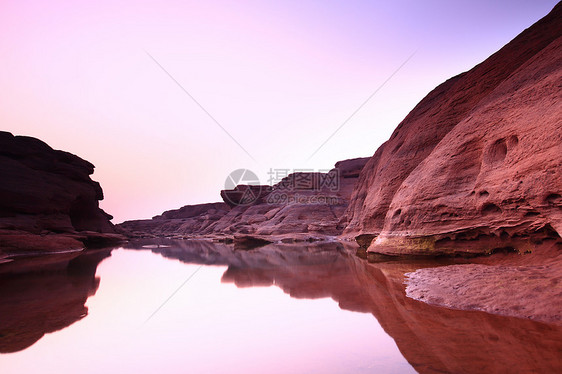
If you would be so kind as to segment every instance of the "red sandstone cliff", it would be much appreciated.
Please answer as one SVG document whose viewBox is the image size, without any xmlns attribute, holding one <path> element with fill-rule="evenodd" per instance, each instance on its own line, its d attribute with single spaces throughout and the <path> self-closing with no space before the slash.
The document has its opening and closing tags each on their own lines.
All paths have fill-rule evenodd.
<svg viewBox="0 0 562 374">
<path fill-rule="evenodd" d="M 381 146 L 363 169 L 347 212 L 348 224 L 344 235 L 357 238 L 359 243 L 373 251 L 390 254 L 426 254 L 464 252 L 485 253 L 499 246 L 511 246 L 523 250 L 531 250 L 527 240 L 535 236 L 535 241 L 559 237 L 562 231 L 562 5 L 558 4 L 551 13 L 522 33 L 492 56 L 469 71 L 450 79 L 429 93 L 399 125 L 389 140 Z M 470 240 L 478 238 L 478 246 L 466 245 Z"/>
</svg>

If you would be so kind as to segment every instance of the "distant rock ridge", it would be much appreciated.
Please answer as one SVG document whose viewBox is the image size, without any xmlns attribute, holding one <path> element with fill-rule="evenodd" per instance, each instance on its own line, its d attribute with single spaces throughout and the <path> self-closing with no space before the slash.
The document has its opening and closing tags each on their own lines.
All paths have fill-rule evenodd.
<svg viewBox="0 0 562 374">
<path fill-rule="evenodd" d="M 209 226 L 213 225 L 221 218 L 228 213 L 230 207 L 226 203 L 220 202 L 203 204 L 187 205 L 176 210 L 169 210 L 160 215 L 155 216 L 151 219 L 126 221 L 116 226 L 118 230 L 129 237 L 170 237 L 181 238 L 196 234 L 207 229 Z"/>
<path fill-rule="evenodd" d="M 429 93 L 398 126 L 388 141 L 379 148 L 364 167 L 351 199 L 346 215 L 348 223 L 343 236 L 353 238 L 370 251 L 388 254 L 434 255 L 439 254 L 488 253 L 498 247 L 511 247 L 521 251 L 532 250 L 533 241 L 558 240 L 562 231 L 562 5 L 559 3 L 548 15 L 523 32 L 500 50 L 472 69 L 448 80 Z"/>
<path fill-rule="evenodd" d="M 207 237 L 243 243 L 265 243 L 273 241 L 295 241 L 323 239 L 341 234 L 344 227 L 341 222 L 350 199 L 352 190 L 361 170 L 368 158 L 359 158 L 338 162 L 333 170 L 327 173 L 313 172 L 299 172 L 290 174 L 273 186 L 238 185 L 234 189 L 221 191 L 224 203 L 203 204 L 186 206 L 177 210 L 166 212 L 149 220 L 126 221 L 117 227 L 131 237 L 173 237 L 177 238 L 198 237 Z"/>
<path fill-rule="evenodd" d="M 102 245 L 124 239 L 116 233 L 114 227 L 110 221 L 112 217 L 99 208 L 98 201 L 103 199 L 103 194 L 100 184 L 90 179 L 95 167 L 90 163 L 68 152 L 54 150 L 45 143 L 32 137 L 14 136 L 8 132 L 0 132 L 0 262 L 8 261 L 11 255 L 29 252 L 46 252 L 79 249 L 87 245 Z"/>
</svg>

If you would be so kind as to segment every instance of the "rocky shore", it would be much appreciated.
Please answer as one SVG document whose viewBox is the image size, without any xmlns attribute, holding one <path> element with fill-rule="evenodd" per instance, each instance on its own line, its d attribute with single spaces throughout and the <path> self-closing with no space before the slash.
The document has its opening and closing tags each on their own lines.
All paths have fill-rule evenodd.
<svg viewBox="0 0 562 374">
<path fill-rule="evenodd" d="M 406 295 L 417 300 L 454 309 L 475 310 L 515 317 L 531 319 L 547 323 L 562 325 L 562 291 L 560 286 L 562 282 L 562 259 L 560 246 L 552 242 L 536 246 L 532 254 L 519 255 L 512 253 L 497 253 L 493 255 L 471 259 L 469 263 L 419 269 L 405 274 L 407 278 Z"/>
<path fill-rule="evenodd" d="M 432 304 L 466 310 L 476 310 L 561 324 L 562 240 L 562 159 L 562 4 L 559 3 L 548 15 L 526 30 L 492 56 L 469 71 L 452 78 L 438 87 L 419 103 L 369 161 L 361 174 L 347 213 L 348 220 L 344 236 L 354 238 L 368 252 L 397 256 L 485 256 L 470 259 L 470 263 L 420 269 L 406 274 L 406 292 L 409 297 Z"/>
<path fill-rule="evenodd" d="M 559 4 L 546 16 L 476 67 L 441 84 L 426 96 L 398 126 L 390 138 L 370 158 L 340 161 L 330 173 L 295 173 L 273 186 L 237 186 L 233 189 L 220 191 L 224 202 L 189 206 L 146 220 L 124 222 L 118 227 L 131 237 L 211 237 L 234 241 L 237 236 L 251 236 L 270 241 L 286 238 L 302 239 L 334 236 L 354 240 L 367 251 L 390 255 L 459 255 L 468 256 L 486 254 L 508 247 L 520 253 L 531 252 L 536 245 L 549 240 L 559 241 L 562 228 L 562 92 L 562 5 Z M 337 174 L 338 188 L 332 191 L 322 184 Z M 304 187 L 296 185 L 301 179 L 311 183 Z"/>
</svg>

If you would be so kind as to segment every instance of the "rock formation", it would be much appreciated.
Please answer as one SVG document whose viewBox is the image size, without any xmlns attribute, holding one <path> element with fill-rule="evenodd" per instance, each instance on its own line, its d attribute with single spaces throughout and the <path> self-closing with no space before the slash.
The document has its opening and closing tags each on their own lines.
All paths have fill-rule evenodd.
<svg viewBox="0 0 562 374">
<path fill-rule="evenodd" d="M 544 322 L 562 324 L 562 290 L 557 285 L 562 283 L 562 263 L 561 246 L 552 241 L 534 246 L 532 253 L 517 255 L 507 251 L 494 253 L 493 255 L 472 258 L 468 263 L 419 269 L 414 272 L 406 274 L 406 294 L 410 297 L 431 304 L 445 306 L 449 308 L 484 311 L 501 315 L 535 319 Z"/>
<path fill-rule="evenodd" d="M 312 240 L 341 234 L 344 227 L 340 221 L 347 207 L 354 186 L 361 170 L 367 160 L 366 157 L 338 162 L 333 170 L 328 173 L 292 173 L 273 186 L 254 186 L 240 185 L 233 189 L 220 191 L 225 203 L 217 203 L 186 206 L 178 210 L 167 212 L 150 220 L 127 221 L 118 226 L 131 237 L 210 237 L 237 241 L 241 243 L 265 243 L 278 240 Z"/>
<path fill-rule="evenodd" d="M 225 203 L 206 203 L 208 204 L 188 205 L 176 210 L 167 211 L 162 214 L 146 220 L 137 220 L 127 221 L 116 226 L 119 230 L 129 237 L 176 237 L 180 238 L 206 230 L 210 226 L 214 224 L 230 210 L 229 206 Z"/>
<path fill-rule="evenodd" d="M 102 244 L 119 240 L 120 236 L 115 234 L 114 228 L 110 221 L 112 217 L 99 208 L 98 201 L 103 199 L 103 193 L 99 184 L 89 179 L 95 167 L 90 163 L 70 153 L 54 150 L 42 141 L 31 137 L 15 136 L 7 132 L 0 132 L 0 259 L 8 260 L 10 256 L 23 252 L 44 252 L 79 249 L 87 245 Z"/>
<path fill-rule="evenodd" d="M 369 310 L 377 319 L 385 331 L 393 337 L 402 354 L 419 373 L 524 373 L 556 371 L 560 364 L 559 353 L 562 348 L 560 340 L 562 329 L 560 324 L 543 323 L 523 318 L 508 317 L 472 310 L 458 310 L 426 304 L 407 297 L 404 292 L 404 274 L 426 266 L 436 266 L 436 261 L 432 260 L 425 263 L 409 263 L 401 261 L 366 264 L 355 261 L 356 268 L 351 271 L 357 283 L 367 297 Z M 551 317 L 557 313 L 556 308 L 550 307 Z"/>
<path fill-rule="evenodd" d="M 348 208 L 345 236 L 356 238 L 359 244 L 372 251 L 388 254 L 488 253 L 496 248 L 509 246 L 522 251 L 532 250 L 533 242 L 559 238 L 562 228 L 562 4 L 558 4 L 551 13 L 518 36 L 496 53 L 469 71 L 450 79 L 430 92 L 399 125 L 389 140 L 380 147 L 364 168 Z"/>
</svg>

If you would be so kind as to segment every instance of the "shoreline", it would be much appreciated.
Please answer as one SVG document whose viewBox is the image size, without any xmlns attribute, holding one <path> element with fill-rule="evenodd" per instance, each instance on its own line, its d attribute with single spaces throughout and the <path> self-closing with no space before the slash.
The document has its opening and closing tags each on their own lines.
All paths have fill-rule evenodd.
<svg viewBox="0 0 562 374">
<path fill-rule="evenodd" d="M 465 311 L 480 311 L 496 315 L 528 319 L 549 324 L 562 325 L 562 251 L 562 243 L 552 241 L 537 245 L 532 253 L 519 253 L 507 252 L 471 257 L 423 256 L 401 255 L 397 256 L 379 255 L 372 252 L 362 251 L 358 245 L 343 238 L 331 236 L 310 238 L 303 236 L 288 235 L 267 237 L 239 236 L 235 238 L 213 236 L 195 236 L 187 238 L 130 238 L 132 242 L 179 241 L 202 241 L 228 245 L 234 251 L 255 251 L 259 253 L 261 247 L 270 245 L 281 246 L 306 245 L 312 243 L 343 243 L 348 251 L 367 263 L 387 263 L 422 260 L 425 266 L 403 273 L 403 291 L 406 297 L 430 305 Z M 69 261 L 91 251 L 84 249 L 71 249 L 46 252 L 4 254 L 0 263 L 0 274 L 5 275 L 30 272 L 48 269 L 60 269 L 65 267 Z"/>
<path fill-rule="evenodd" d="M 537 246 L 533 253 L 517 254 L 513 253 L 497 254 L 469 259 L 468 263 L 426 268 L 404 274 L 405 293 L 408 297 L 431 305 L 436 305 L 459 310 L 476 310 L 499 315 L 530 319 L 551 324 L 562 325 L 562 262 L 561 243 L 554 242 Z"/>
</svg>

